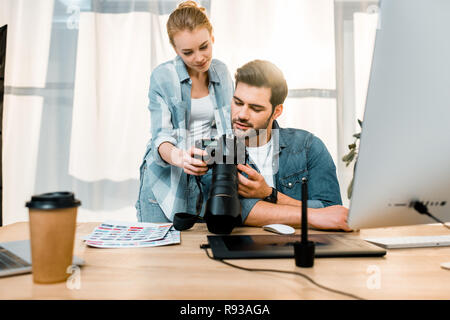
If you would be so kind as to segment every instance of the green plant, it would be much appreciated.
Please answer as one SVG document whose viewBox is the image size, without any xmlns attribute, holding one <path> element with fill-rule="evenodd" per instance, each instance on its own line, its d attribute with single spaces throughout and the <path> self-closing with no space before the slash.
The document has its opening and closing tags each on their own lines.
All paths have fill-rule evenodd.
<svg viewBox="0 0 450 320">
<path fill-rule="evenodd" d="M 347 195 L 348 199 L 351 199 L 352 194 L 353 190 L 354 174 L 357 160 L 358 152 L 359 145 L 358 140 L 360 140 L 361 132 L 360 132 L 353 135 L 355 139 L 353 143 L 349 145 L 348 144 L 349 151 L 350 149 L 349 153 L 342 157 L 342 161 L 345 162 L 347 167 L 354 161 L 355 163 L 353 169 L 353 175 L 350 183 L 347 189 Z M 362 121 L 358 118 L 358 123 L 362 131 Z"/>
</svg>

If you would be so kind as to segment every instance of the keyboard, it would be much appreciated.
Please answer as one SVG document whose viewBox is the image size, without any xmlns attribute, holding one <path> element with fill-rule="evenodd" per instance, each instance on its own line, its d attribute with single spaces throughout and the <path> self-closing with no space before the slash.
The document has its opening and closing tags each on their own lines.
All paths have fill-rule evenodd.
<svg viewBox="0 0 450 320">
<path fill-rule="evenodd" d="M 387 249 L 404 248 L 436 247 L 450 246 L 450 235 L 440 235 L 438 236 L 415 236 L 395 237 L 373 238 L 369 238 L 363 239 L 369 242 L 373 243 Z"/>
<path fill-rule="evenodd" d="M 30 264 L 11 252 L 0 246 L 0 271 L 5 271 L 11 269 L 15 269 L 19 268 L 28 267 L 30 266 Z"/>
</svg>

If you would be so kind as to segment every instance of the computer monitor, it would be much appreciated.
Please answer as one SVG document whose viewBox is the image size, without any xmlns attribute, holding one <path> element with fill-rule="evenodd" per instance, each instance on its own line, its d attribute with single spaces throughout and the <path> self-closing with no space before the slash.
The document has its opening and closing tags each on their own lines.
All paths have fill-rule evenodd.
<svg viewBox="0 0 450 320">
<path fill-rule="evenodd" d="M 350 205 L 348 225 L 354 229 L 419 224 L 435 223 L 432 219 L 415 211 L 409 204 L 415 200 L 421 201 L 427 205 L 430 213 L 443 221 L 450 222 L 450 0 L 396 0 L 394 1 L 381 1 L 379 21 L 376 37 L 358 158 L 355 170 L 354 188 Z"/>
</svg>

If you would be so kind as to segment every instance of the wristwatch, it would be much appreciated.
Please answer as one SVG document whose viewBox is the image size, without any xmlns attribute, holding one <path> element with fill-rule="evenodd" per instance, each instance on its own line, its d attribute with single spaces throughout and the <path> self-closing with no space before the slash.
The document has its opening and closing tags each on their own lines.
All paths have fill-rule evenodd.
<svg viewBox="0 0 450 320">
<path fill-rule="evenodd" d="M 272 203 L 276 203 L 277 201 L 277 191 L 276 189 L 272 187 L 272 193 L 268 196 L 262 199 L 264 200 L 262 201 L 266 201 Z"/>
</svg>

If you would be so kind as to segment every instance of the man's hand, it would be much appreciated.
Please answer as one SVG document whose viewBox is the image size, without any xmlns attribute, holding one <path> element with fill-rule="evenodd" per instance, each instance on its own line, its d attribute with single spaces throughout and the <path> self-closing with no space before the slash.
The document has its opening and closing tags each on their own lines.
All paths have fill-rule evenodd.
<svg viewBox="0 0 450 320">
<path fill-rule="evenodd" d="M 348 209 L 342 206 L 338 205 L 326 207 L 324 208 L 316 209 L 308 214 L 308 221 L 311 227 L 324 230 L 341 230 L 349 232 L 353 230 L 347 225 Z"/>
<path fill-rule="evenodd" d="M 238 189 L 238 193 L 242 196 L 246 198 L 253 198 L 262 199 L 270 195 L 272 191 L 271 187 L 267 185 L 263 176 L 247 164 L 247 165 L 238 164 L 237 167 L 238 170 L 247 174 L 248 178 L 244 177 L 241 173 L 238 173 L 238 183 L 239 181 Z"/>
</svg>

